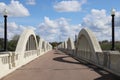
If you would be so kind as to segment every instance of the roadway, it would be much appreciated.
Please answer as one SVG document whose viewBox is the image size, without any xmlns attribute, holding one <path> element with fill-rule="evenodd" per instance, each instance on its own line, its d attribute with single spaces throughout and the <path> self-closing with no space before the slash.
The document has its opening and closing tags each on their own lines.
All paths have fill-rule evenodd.
<svg viewBox="0 0 120 80">
<path fill-rule="evenodd" d="M 101 69 L 93 65 L 87 63 L 79 62 L 78 61 L 74 59 L 62 52 L 57 50 L 53 50 L 51 51 L 50 51 L 46 54 L 34 60 L 26 65 L 23 66 L 12 73 L 1 79 L 2 80 L 119 80 L 116 76 Z"/>
</svg>

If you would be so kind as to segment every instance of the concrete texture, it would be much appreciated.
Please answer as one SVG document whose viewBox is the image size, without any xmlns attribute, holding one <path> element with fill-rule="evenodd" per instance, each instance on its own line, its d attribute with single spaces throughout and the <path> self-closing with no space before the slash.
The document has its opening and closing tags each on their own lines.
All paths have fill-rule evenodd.
<svg viewBox="0 0 120 80">
<path fill-rule="evenodd" d="M 77 58 L 78 60 L 81 59 L 85 61 L 100 67 L 103 69 L 104 69 L 116 75 L 120 76 L 120 52 L 118 51 L 102 51 L 98 41 L 96 37 L 95 36 L 92 31 L 86 28 L 83 28 L 79 33 L 77 40 L 77 44 L 75 45 L 75 49 L 73 49 L 72 50 L 71 45 L 73 42 L 70 38 L 68 39 L 66 45 L 67 43 L 67 48 L 62 47 L 62 46 L 64 43 L 64 42 L 59 45 L 58 48 L 58 49 L 71 55 Z"/>
<path fill-rule="evenodd" d="M 18 69 L 14 72 L 7 76 L 1 79 L 0 80 L 120 80 L 117 77 L 97 67 L 90 64 L 86 63 L 79 62 L 62 52 L 53 50 L 54 51 L 50 51 L 46 54 L 40 57 L 24 66 Z"/>
<path fill-rule="evenodd" d="M 18 42 L 17 47 L 16 45 L 16 50 L 12 52 L 11 51 L 1 52 L 0 53 L 0 79 L 5 76 L 22 66 L 26 64 L 40 56 L 51 50 L 52 50 L 52 46 L 47 42 L 42 39 L 41 38 L 38 44 L 36 36 L 34 32 L 34 31 L 30 29 L 26 29 L 20 36 Z"/>
<path fill-rule="evenodd" d="M 81 50 L 88 51 L 93 52 L 91 53 L 102 52 L 101 48 L 97 39 L 95 35 L 92 31 L 87 28 L 83 28 L 79 33 L 77 43 L 77 48 Z"/>
</svg>

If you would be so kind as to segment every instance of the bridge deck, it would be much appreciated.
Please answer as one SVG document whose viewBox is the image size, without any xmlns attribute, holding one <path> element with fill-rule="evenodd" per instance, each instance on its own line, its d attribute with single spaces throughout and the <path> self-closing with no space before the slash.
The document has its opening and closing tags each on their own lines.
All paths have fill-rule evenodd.
<svg viewBox="0 0 120 80">
<path fill-rule="evenodd" d="M 117 80 L 116 76 L 113 75 L 105 71 L 94 66 L 90 64 L 84 64 L 80 62 L 77 61 L 64 53 L 61 53 L 63 52 L 52 50 L 54 51 L 50 51 L 46 54 L 40 57 L 24 66 L 18 69 L 12 73 L 0 80 Z"/>
</svg>

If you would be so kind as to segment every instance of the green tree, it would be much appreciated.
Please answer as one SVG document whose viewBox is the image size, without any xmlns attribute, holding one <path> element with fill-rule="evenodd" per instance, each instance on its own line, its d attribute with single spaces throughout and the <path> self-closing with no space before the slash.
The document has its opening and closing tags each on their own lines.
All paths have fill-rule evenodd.
<svg viewBox="0 0 120 80">
<path fill-rule="evenodd" d="M 50 42 L 50 43 L 54 49 L 56 47 L 60 44 L 62 43 L 60 42 Z"/>
<path fill-rule="evenodd" d="M 15 51 L 17 44 L 18 40 L 10 40 L 8 43 L 8 51 Z"/>
<path fill-rule="evenodd" d="M 20 35 L 16 35 L 11 39 L 13 40 L 8 41 L 8 51 L 15 51 L 17 45 Z"/>
<path fill-rule="evenodd" d="M 11 39 L 14 40 L 19 40 L 20 35 L 16 35 Z"/>
<path fill-rule="evenodd" d="M 3 50 L 4 46 L 4 39 L 2 38 L 0 38 L 0 50 Z"/>
</svg>

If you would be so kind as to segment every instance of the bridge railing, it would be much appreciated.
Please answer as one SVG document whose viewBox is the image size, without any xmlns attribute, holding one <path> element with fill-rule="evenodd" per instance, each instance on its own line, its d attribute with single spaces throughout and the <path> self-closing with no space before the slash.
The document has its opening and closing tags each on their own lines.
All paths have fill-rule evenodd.
<svg viewBox="0 0 120 80">
<path fill-rule="evenodd" d="M 37 55 L 39 52 L 39 50 L 31 50 L 29 51 L 25 51 L 24 55 L 24 59 L 23 57 L 25 63 L 27 63 L 34 59 L 39 55 Z"/>
<path fill-rule="evenodd" d="M 115 74 L 119 76 L 120 76 L 120 52 L 116 51 L 105 51 L 102 53 L 95 53 L 97 54 L 98 64 L 97 65 Z"/>
<path fill-rule="evenodd" d="M 15 54 L 15 52 L 0 52 L 0 78 L 13 71 L 13 70 L 18 64 L 17 65 L 18 61 L 18 54 Z"/>
<path fill-rule="evenodd" d="M 80 50 L 78 50 L 77 53 L 76 57 L 80 58 L 93 63 L 97 63 L 96 56 L 94 55 L 95 54 L 90 51 Z"/>
<path fill-rule="evenodd" d="M 73 56 L 78 60 L 83 60 L 90 63 L 95 65 L 108 71 L 116 75 L 120 76 L 120 52 L 116 51 L 110 51 L 96 52 L 94 57 L 92 54 L 94 53 L 88 51 L 78 50 L 76 54 L 76 50 L 74 49 L 75 50 L 70 50 L 62 48 L 60 49 L 58 50 L 60 50 L 68 54 L 68 55 L 72 55 Z"/>
<path fill-rule="evenodd" d="M 38 50 L 32 50 L 28 51 L 25 51 L 24 56 L 25 59 L 35 55 L 36 56 L 38 55 L 36 54 L 40 51 Z"/>
<path fill-rule="evenodd" d="M 81 60 L 79 61 L 83 60 L 89 63 L 93 64 L 102 68 L 110 72 L 119 76 L 120 76 L 120 52 L 118 51 L 102 51 L 98 41 L 97 40 L 95 36 L 89 29 L 82 29 L 80 32 L 78 37 L 76 41 L 77 41 L 75 48 L 75 49 L 70 48 L 72 49 L 69 48 L 73 46 L 70 45 L 73 43 L 75 42 L 73 42 L 70 40 L 69 40 L 65 42 L 64 42 L 58 46 L 58 49 L 62 51 L 66 52 L 66 53 L 71 55 L 78 60 Z M 62 44 L 66 43 L 67 47 L 64 47 L 66 46 Z M 69 42 L 70 41 L 72 42 Z"/>
<path fill-rule="evenodd" d="M 25 51 L 24 56 L 22 59 L 22 63 L 20 60 L 20 58 L 21 58 L 19 53 L 13 52 L 0 52 L 0 78 L 1 78 L 12 72 L 23 65 L 27 64 L 28 63 L 38 57 L 42 55 L 48 51 L 50 50 L 52 49 L 50 49 L 46 51 L 42 50 L 42 51 L 41 53 L 39 48 L 38 50 L 35 50 Z"/>
<path fill-rule="evenodd" d="M 15 51 L 13 52 L 8 51 L 6 52 L 0 52 L 0 78 L 1 78 L 12 72 L 18 68 L 24 65 L 38 57 L 42 55 L 51 50 L 52 50 L 52 46 L 47 42 L 46 42 L 43 40 L 40 42 L 42 43 L 42 41 L 44 42 L 43 46 L 44 46 L 43 48 L 39 47 L 43 44 L 41 44 L 38 45 L 38 43 L 36 37 L 36 36 L 33 30 L 28 30 L 30 29 L 26 30 L 21 34 L 21 35 L 18 41 L 18 43 Z"/>
</svg>

